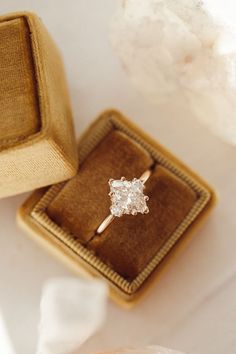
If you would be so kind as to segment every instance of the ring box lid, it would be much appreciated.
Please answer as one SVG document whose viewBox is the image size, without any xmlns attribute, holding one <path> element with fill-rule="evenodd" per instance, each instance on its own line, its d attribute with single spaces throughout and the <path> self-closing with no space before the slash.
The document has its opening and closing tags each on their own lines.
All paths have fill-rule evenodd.
<svg viewBox="0 0 236 354">
<path fill-rule="evenodd" d="M 40 19 L 34 14 L 26 12 L 22 12 L 0 16 L 0 158 L 0 162 L 3 168 L 0 174 L 0 197 L 8 196 L 68 179 L 76 173 L 78 161 L 76 144 L 69 98 L 61 57 L 57 48 Z M 48 173 L 50 167 L 54 168 L 54 173 Z"/>
</svg>

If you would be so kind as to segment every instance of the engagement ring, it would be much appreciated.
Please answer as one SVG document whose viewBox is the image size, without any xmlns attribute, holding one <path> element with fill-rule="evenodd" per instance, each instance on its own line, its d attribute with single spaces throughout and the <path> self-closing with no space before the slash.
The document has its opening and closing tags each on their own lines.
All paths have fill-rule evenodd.
<svg viewBox="0 0 236 354">
<path fill-rule="evenodd" d="M 115 217 L 120 217 L 125 214 L 137 215 L 138 213 L 145 214 L 149 212 L 147 204 L 149 197 L 144 195 L 143 191 L 145 187 L 145 183 L 151 175 L 151 171 L 148 170 L 143 173 L 139 179 L 135 178 L 133 180 L 129 181 L 124 177 L 118 180 L 110 179 L 108 183 L 109 183 L 110 189 L 109 195 L 111 199 L 110 215 L 108 215 L 100 225 L 97 230 L 96 234 L 101 234 L 105 230 Z"/>
</svg>

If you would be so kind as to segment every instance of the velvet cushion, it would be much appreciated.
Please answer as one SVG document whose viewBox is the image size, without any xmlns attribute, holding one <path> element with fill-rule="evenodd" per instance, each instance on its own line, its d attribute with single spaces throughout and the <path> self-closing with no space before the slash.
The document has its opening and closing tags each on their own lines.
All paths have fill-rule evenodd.
<svg viewBox="0 0 236 354">
<path fill-rule="evenodd" d="M 78 238 L 80 242 L 87 243 L 93 236 L 95 231 L 101 222 L 109 213 L 110 199 L 108 195 L 109 191 L 108 180 L 111 178 L 118 179 L 124 176 L 128 179 L 138 177 L 153 164 L 153 160 L 144 149 L 124 134 L 118 131 L 114 131 L 107 135 L 103 140 L 91 153 L 81 165 L 78 173 L 74 178 L 70 180 L 47 208 L 48 215 L 59 225 L 68 230 Z"/>
<path fill-rule="evenodd" d="M 188 186 L 166 169 L 158 165 L 155 170 L 146 183 L 145 194 L 149 195 L 148 207 L 149 205 L 149 213 L 144 215 L 140 214 L 136 216 L 126 215 L 120 218 L 116 218 L 102 234 L 96 237 L 89 243 L 88 247 L 100 258 L 113 269 L 125 278 L 131 281 L 142 271 L 147 264 L 154 256 L 175 230 L 189 211 L 195 202 L 197 197 L 193 191 Z"/>
<path fill-rule="evenodd" d="M 31 54 L 30 33 L 26 20 L 23 18 L 18 18 L 0 23 L 0 112 L 0 145 L 1 149 L 12 142 L 19 141 L 36 132 L 40 129 L 40 121 L 35 79 L 33 59 Z"/>
<path fill-rule="evenodd" d="M 148 205 L 150 210 L 149 214 L 133 216 L 128 215 L 115 219 L 109 227 L 99 236 L 94 236 L 96 229 L 108 214 L 110 203 L 108 183 L 109 178 L 119 178 L 124 176 L 128 179 L 139 177 L 142 173 L 153 165 L 153 160 L 145 150 L 130 138 L 123 133 L 115 131 L 108 134 L 102 141 L 90 154 L 81 165 L 78 174 L 66 184 L 49 205 L 46 212 L 54 222 L 69 232 L 113 269 L 128 280 L 134 279 L 144 268 L 182 221 L 195 202 L 197 197 L 190 187 L 166 169 L 157 164 L 151 176 L 147 182 L 145 192 L 150 198 Z"/>
</svg>

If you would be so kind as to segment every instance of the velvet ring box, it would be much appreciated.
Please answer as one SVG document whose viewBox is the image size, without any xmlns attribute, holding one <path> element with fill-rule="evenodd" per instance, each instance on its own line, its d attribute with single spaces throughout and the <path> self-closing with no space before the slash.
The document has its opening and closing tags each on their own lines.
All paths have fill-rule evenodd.
<svg viewBox="0 0 236 354">
<path fill-rule="evenodd" d="M 59 52 L 40 19 L 34 14 L 23 12 L 0 17 L 0 166 L 0 197 L 5 197 L 62 181 L 72 177 L 76 174 L 78 159 L 70 106 L 62 61 Z"/>
<path fill-rule="evenodd" d="M 164 148 L 147 136 L 119 113 L 115 111 L 106 111 L 91 126 L 79 141 L 78 147 L 80 166 L 75 177 L 66 182 L 57 184 L 37 191 L 26 201 L 19 211 L 18 218 L 20 225 L 30 233 L 37 241 L 41 242 L 69 264 L 77 271 L 102 277 L 109 283 L 112 296 L 117 300 L 123 300 L 123 303 L 134 303 L 152 281 L 161 264 L 180 239 L 190 233 L 204 218 L 215 203 L 215 194 L 211 187 L 175 157 Z M 110 202 L 108 180 L 111 178 L 118 179 L 124 176 L 128 179 L 138 177 L 152 166 L 152 173 L 145 185 L 145 194 L 150 197 L 148 204 L 150 210 L 148 214 L 135 216 L 127 215 L 115 219 L 101 235 L 96 235 L 96 230 L 100 224 L 109 213 Z"/>
</svg>

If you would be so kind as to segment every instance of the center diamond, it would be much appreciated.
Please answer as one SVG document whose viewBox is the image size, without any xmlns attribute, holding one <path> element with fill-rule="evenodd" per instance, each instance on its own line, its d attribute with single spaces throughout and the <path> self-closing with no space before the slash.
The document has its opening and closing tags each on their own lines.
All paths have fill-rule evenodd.
<svg viewBox="0 0 236 354">
<path fill-rule="evenodd" d="M 109 180 L 110 189 L 111 205 L 110 210 L 112 215 L 115 216 L 120 217 L 124 214 L 129 214 L 136 215 L 138 212 L 143 214 L 149 212 L 146 202 L 149 198 L 142 193 L 145 187 L 143 182 L 139 179 L 134 178 L 132 181 L 128 181 L 123 177 L 119 180 Z"/>
</svg>

